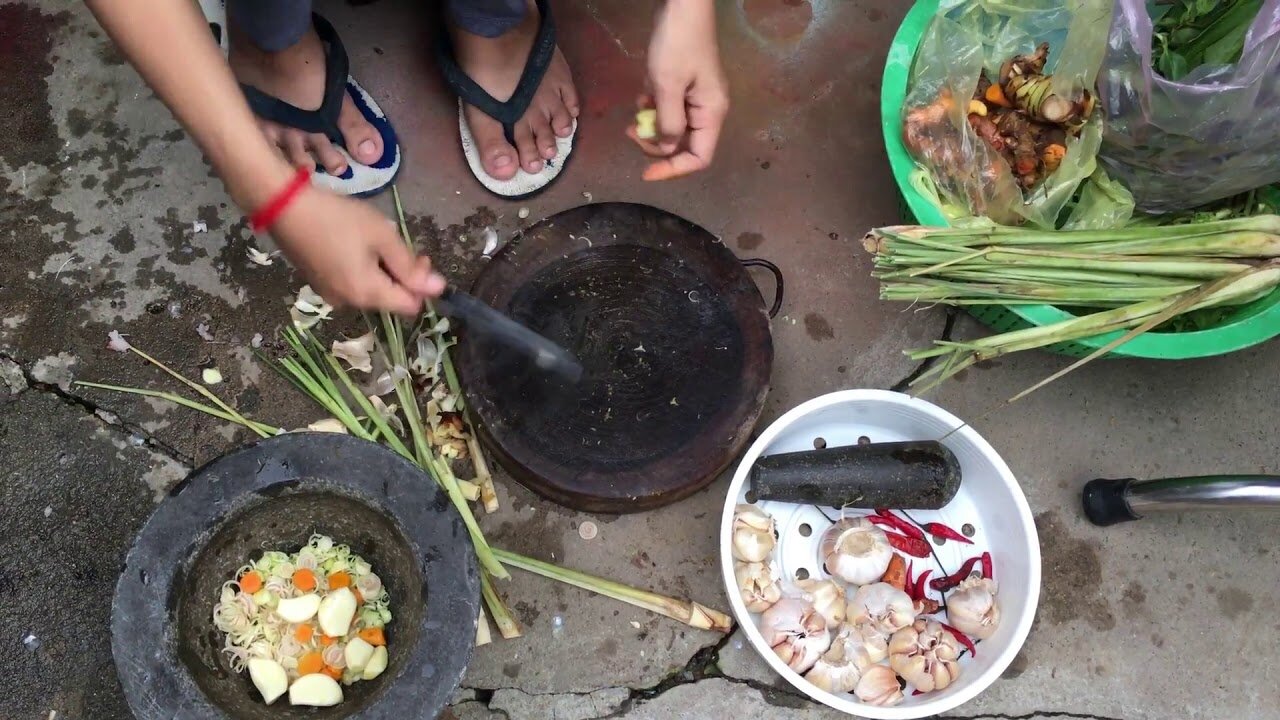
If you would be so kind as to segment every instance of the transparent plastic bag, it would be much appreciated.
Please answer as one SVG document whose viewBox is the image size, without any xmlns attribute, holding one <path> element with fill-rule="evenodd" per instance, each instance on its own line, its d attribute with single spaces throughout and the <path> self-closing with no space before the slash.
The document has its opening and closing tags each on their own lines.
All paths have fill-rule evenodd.
<svg viewBox="0 0 1280 720">
<path fill-rule="evenodd" d="M 1280 106 L 1280 0 L 1266 0 L 1246 37 L 1241 61 L 1233 65 L 1202 66 L 1177 82 L 1166 79 L 1152 68 L 1153 24 L 1145 0 L 1117 0 L 1108 46 L 1099 78 L 1100 99 L 1106 111 L 1106 129 L 1100 164 L 1131 190 L 1140 209 L 1151 212 L 1169 212 L 1187 209 L 1280 181 L 1280 123 L 1276 119 Z"/>
<path fill-rule="evenodd" d="M 985 68 L 989 77 L 997 77 L 1002 63 L 1017 55 L 1032 52 L 1042 42 L 1050 43 L 1050 54 L 1045 73 L 1053 75 L 1053 92 L 1071 95 L 1074 89 L 1093 86 L 1103 56 L 1112 7 L 1111 0 L 1029 0 L 1002 2 L 994 0 L 941 0 L 938 13 L 917 49 L 904 111 L 904 139 L 913 156 L 933 174 L 938 192 L 975 215 L 988 217 L 1001 224 L 1017 224 L 1027 221 L 1042 227 L 1052 228 L 1082 182 L 1094 173 L 1102 132 L 1095 119 L 1087 123 L 1080 137 L 1067 139 L 1067 151 L 1058 169 L 1024 195 L 1006 161 L 978 137 L 967 121 L 967 105 Z"/>
</svg>

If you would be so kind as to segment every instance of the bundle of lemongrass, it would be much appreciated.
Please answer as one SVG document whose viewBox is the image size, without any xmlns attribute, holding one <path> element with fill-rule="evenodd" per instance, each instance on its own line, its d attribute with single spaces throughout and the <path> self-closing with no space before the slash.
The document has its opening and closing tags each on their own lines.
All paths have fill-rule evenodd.
<svg viewBox="0 0 1280 720">
<path fill-rule="evenodd" d="M 1018 396 L 1037 388 L 1180 315 L 1212 308 L 1244 304 L 1264 296 L 1280 285 L 1280 216 L 1265 215 L 1195 224 L 1135 227 L 1096 231 L 1051 231 L 990 225 L 951 228 L 891 227 L 871 231 L 864 240 L 864 247 L 875 256 L 875 277 L 881 281 L 882 299 L 954 306 L 1048 304 L 1091 310 L 1069 320 L 969 341 L 937 341 L 934 347 L 906 352 L 913 359 L 939 358 L 938 362 L 915 382 L 927 390 L 975 363 L 1002 355 L 1120 331 L 1127 331 L 1089 356 Z"/>
<path fill-rule="evenodd" d="M 696 628 L 728 632 L 732 627 L 731 617 L 696 602 L 668 597 L 491 547 L 481 531 L 470 503 L 478 500 L 487 513 L 499 509 L 491 477 L 473 432 L 449 352 L 448 322 L 427 311 L 410 327 L 394 315 L 364 316 L 370 332 L 358 338 L 334 342 L 327 350 L 310 329 L 331 316 L 332 308 L 305 286 L 291 308 L 292 326 L 282 333 L 291 353 L 277 361 L 258 355 L 328 413 L 326 417 L 303 429 L 347 433 L 382 444 L 419 466 L 444 490 L 463 519 L 480 566 L 483 604 L 504 638 L 520 637 L 521 628 L 493 582 L 509 578 L 507 565 L 563 582 L 672 618 Z M 77 384 L 166 400 L 248 428 L 262 438 L 284 433 L 285 429 L 246 417 L 204 385 L 185 377 L 112 331 L 108 348 L 133 353 L 169 374 L 207 402 L 164 391 L 87 382 Z M 469 459 L 475 477 L 471 481 L 456 477 L 452 460 Z M 489 627 L 483 610 L 477 628 L 477 645 L 489 642 Z M 411 243 L 398 193 L 392 188 L 403 236 Z M 360 373 L 369 377 L 369 382 L 357 382 Z M 382 399 L 394 395 L 394 404 Z"/>
</svg>

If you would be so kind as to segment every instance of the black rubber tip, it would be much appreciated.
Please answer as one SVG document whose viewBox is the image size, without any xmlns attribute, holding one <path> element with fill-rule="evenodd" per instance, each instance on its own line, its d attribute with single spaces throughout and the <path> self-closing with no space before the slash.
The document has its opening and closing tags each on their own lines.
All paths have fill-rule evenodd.
<svg viewBox="0 0 1280 720">
<path fill-rule="evenodd" d="M 1082 493 L 1082 499 L 1084 512 L 1089 521 L 1098 526 L 1108 526 L 1141 518 L 1131 510 L 1126 497 L 1127 489 L 1134 479 L 1095 479 L 1086 484 Z"/>
</svg>

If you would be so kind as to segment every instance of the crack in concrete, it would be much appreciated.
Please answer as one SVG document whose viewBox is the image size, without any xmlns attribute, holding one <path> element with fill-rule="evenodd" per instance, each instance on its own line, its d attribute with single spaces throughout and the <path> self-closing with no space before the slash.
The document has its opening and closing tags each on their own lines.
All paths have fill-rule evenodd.
<svg viewBox="0 0 1280 720">
<path fill-rule="evenodd" d="M 1089 714 L 1060 711 L 1034 711 L 1026 714 L 1017 714 L 989 713 L 967 716 L 957 716 L 953 715 L 937 716 L 939 720 L 1123 720 L 1123 718 L 1116 718 Z"/>
<path fill-rule="evenodd" d="M 907 392 L 912 384 L 934 365 L 938 358 L 932 357 L 924 360 L 911 372 L 901 380 L 891 386 L 890 390 L 897 392 Z M 954 307 L 948 307 L 945 323 L 939 341 L 950 341 L 959 310 Z"/>
<path fill-rule="evenodd" d="M 120 434 L 126 435 L 129 440 L 140 439 L 143 447 L 187 468 L 193 467 L 193 460 L 175 448 L 156 438 L 140 426 L 127 422 L 117 413 L 99 405 L 91 400 L 64 389 L 55 384 L 37 379 L 31 369 L 11 355 L 0 352 L 0 360 L 8 361 L 18 368 L 27 385 L 27 389 L 54 395 L 67 405 L 81 409 L 88 415 L 93 417 L 101 424 Z"/>
</svg>

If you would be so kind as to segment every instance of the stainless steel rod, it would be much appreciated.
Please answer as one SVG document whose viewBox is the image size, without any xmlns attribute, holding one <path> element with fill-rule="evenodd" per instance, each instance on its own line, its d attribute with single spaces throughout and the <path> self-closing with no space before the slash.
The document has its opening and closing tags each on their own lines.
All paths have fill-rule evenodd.
<svg viewBox="0 0 1280 720">
<path fill-rule="evenodd" d="M 1173 512 L 1189 510 L 1246 507 L 1280 509 L 1280 477 L 1259 475 L 1220 475 L 1210 476 L 1159 479 L 1129 483 L 1125 497 L 1132 512 L 1140 516 L 1156 512 Z"/>
</svg>

